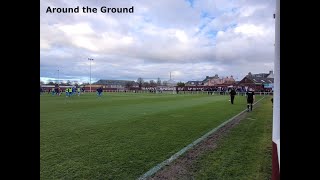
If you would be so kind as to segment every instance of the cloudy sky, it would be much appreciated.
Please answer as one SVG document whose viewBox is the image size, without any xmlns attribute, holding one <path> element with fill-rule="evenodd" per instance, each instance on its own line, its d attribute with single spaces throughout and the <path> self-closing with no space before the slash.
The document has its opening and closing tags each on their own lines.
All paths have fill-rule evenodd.
<svg viewBox="0 0 320 180">
<path fill-rule="evenodd" d="M 120 0 L 40 0 L 40 80 L 75 80 L 81 82 L 89 82 L 90 76 L 90 62 L 88 58 L 94 59 L 91 64 L 91 83 L 101 79 L 136 80 L 140 77 L 147 81 L 159 78 L 163 81 L 169 80 L 171 71 L 173 80 L 185 82 L 191 80 L 202 80 L 207 76 L 212 76 L 217 74 L 221 77 L 233 75 L 236 80 L 241 80 L 248 72 L 257 73 L 266 73 L 273 69 L 274 54 L 275 22 L 273 15 L 275 11 L 275 0 Z M 102 6 L 113 8 L 134 7 L 134 13 L 103 13 L 99 11 Z M 48 7 L 64 8 L 76 7 L 80 6 L 80 13 L 45 13 Z M 82 13 L 81 8 L 85 6 L 99 9 L 97 13 Z"/>
</svg>

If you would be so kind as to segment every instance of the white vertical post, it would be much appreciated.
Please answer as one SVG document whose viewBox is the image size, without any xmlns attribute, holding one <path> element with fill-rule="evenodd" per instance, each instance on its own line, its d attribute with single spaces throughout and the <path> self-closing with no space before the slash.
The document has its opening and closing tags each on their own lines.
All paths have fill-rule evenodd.
<svg viewBox="0 0 320 180">
<path fill-rule="evenodd" d="M 59 68 L 58 71 L 58 86 L 60 83 L 59 72 Z"/>
<path fill-rule="evenodd" d="M 280 179 L 280 0 L 276 0 L 276 4 L 275 23 L 275 49 L 274 70 L 274 85 L 273 116 L 273 127 L 272 132 L 273 150 L 272 157 L 273 155 L 272 162 L 272 179 Z M 276 160 L 278 160 L 277 164 Z"/>
<path fill-rule="evenodd" d="M 88 59 L 90 62 L 90 93 L 91 91 L 91 61 L 93 61 L 93 59 L 89 58 Z"/>
</svg>

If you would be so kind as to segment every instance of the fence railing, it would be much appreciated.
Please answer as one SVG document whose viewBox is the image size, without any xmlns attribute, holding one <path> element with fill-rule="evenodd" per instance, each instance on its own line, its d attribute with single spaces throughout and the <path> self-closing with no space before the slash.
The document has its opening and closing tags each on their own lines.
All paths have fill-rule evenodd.
<svg viewBox="0 0 320 180">
<path fill-rule="evenodd" d="M 229 92 L 221 91 L 183 91 L 167 90 L 159 91 L 141 90 L 103 90 L 103 92 L 110 93 L 139 93 L 158 94 L 198 94 L 217 95 L 229 95 Z M 273 92 L 255 92 L 255 95 L 260 95 L 264 96 L 269 95 L 273 95 Z M 246 92 L 237 92 L 237 94 L 235 95 L 241 96 L 245 96 L 246 94 Z M 91 92 L 97 92 L 92 90 Z M 86 91 L 84 92 L 90 92 L 88 91 L 90 90 Z"/>
</svg>

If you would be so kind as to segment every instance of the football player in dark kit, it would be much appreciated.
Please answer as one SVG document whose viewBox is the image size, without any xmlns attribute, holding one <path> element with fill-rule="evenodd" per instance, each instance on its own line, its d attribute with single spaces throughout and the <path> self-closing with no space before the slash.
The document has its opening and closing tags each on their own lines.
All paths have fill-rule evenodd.
<svg viewBox="0 0 320 180">
<path fill-rule="evenodd" d="M 233 87 L 230 92 L 231 102 L 231 104 L 234 104 L 234 100 L 236 93 L 235 89 Z"/>
<path fill-rule="evenodd" d="M 254 99 L 255 101 L 255 96 L 254 92 L 252 88 L 250 88 L 249 91 L 248 90 L 246 94 L 247 98 L 247 112 L 249 112 L 249 110 L 252 111 L 253 105 Z M 250 105 L 250 110 L 249 108 Z"/>
<path fill-rule="evenodd" d="M 101 97 L 103 91 L 102 87 L 100 87 L 96 90 L 97 92 L 98 97 Z"/>
</svg>

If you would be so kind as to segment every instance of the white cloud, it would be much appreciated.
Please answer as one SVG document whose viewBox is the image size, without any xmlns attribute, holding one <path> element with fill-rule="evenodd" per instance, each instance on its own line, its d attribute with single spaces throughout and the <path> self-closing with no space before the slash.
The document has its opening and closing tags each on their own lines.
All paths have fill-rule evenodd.
<svg viewBox="0 0 320 180">
<path fill-rule="evenodd" d="M 76 23 L 78 24 L 66 25 L 57 26 L 57 29 L 62 30 L 66 35 L 71 36 L 76 35 L 74 36 L 83 35 L 90 35 L 95 33 L 91 27 L 90 27 L 88 23 Z"/>
<path fill-rule="evenodd" d="M 269 32 L 265 30 L 264 27 L 261 26 L 257 26 L 253 24 L 243 24 L 243 25 L 236 27 L 234 30 L 235 33 L 239 33 L 250 37 L 260 37 L 258 36 L 262 37 L 267 33 Z"/>
</svg>

